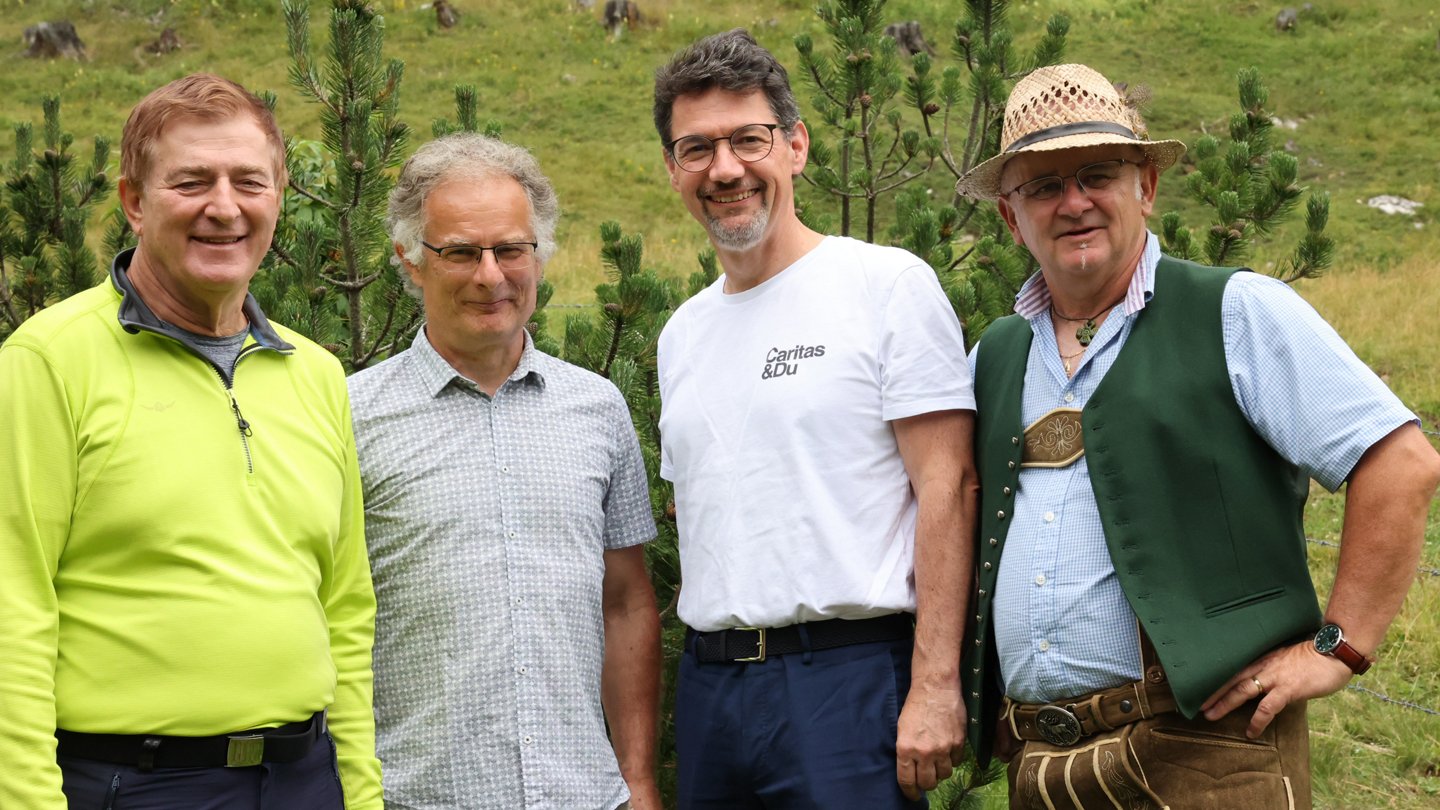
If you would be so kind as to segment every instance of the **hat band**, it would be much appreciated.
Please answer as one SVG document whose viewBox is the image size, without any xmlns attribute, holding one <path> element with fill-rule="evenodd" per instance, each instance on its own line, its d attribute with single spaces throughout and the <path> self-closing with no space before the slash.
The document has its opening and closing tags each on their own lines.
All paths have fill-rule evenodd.
<svg viewBox="0 0 1440 810">
<path fill-rule="evenodd" d="M 1108 133 L 1122 136 L 1132 140 L 1140 140 L 1131 129 L 1115 123 L 1103 121 L 1087 121 L 1059 125 L 1035 131 L 1012 142 L 1006 149 L 1007 153 L 1014 152 L 1038 142 L 1071 135 L 1091 133 Z"/>
</svg>

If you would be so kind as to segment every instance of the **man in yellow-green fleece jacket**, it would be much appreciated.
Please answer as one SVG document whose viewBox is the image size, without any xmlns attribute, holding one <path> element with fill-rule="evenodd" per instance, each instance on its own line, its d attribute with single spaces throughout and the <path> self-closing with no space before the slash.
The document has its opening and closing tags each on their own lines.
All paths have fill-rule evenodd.
<svg viewBox="0 0 1440 810">
<path fill-rule="evenodd" d="M 109 279 L 32 317 L 0 349 L 0 734 L 0 809 L 221 807 L 225 810 L 380 808 L 380 766 L 374 755 L 370 658 L 375 610 L 363 535 L 360 486 L 343 373 L 333 356 L 292 331 L 270 324 L 246 290 L 270 244 L 286 179 L 283 143 L 273 118 L 257 97 L 219 76 L 195 75 L 156 90 L 137 106 L 123 132 L 120 197 L 140 245 L 116 257 Z"/>
</svg>

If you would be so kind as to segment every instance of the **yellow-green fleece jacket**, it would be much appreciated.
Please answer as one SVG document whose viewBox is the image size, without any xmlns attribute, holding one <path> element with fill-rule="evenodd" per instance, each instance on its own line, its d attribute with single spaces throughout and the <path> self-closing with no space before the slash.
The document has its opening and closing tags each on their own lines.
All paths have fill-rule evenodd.
<svg viewBox="0 0 1440 810">
<path fill-rule="evenodd" d="M 0 764 L 0 809 L 63 810 L 54 731 L 204 736 L 299 721 L 328 706 L 348 808 L 381 807 L 380 767 L 374 753 L 370 657 L 375 606 L 363 534 L 361 491 L 343 370 L 328 352 L 288 329 L 270 326 L 251 298 L 245 306 L 252 326 L 229 386 L 219 370 L 170 334 L 128 287 L 122 253 L 109 280 L 35 315 L 0 346 Z"/>
</svg>

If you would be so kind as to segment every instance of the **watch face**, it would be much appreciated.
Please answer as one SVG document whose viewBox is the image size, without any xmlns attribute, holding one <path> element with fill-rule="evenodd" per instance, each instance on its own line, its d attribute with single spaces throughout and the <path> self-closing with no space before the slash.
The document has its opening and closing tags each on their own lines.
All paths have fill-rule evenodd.
<svg viewBox="0 0 1440 810">
<path fill-rule="evenodd" d="M 1315 649 L 1322 654 L 1331 655 L 1341 642 L 1343 637 L 1341 629 L 1337 624 L 1325 624 L 1317 633 L 1314 639 Z"/>
</svg>

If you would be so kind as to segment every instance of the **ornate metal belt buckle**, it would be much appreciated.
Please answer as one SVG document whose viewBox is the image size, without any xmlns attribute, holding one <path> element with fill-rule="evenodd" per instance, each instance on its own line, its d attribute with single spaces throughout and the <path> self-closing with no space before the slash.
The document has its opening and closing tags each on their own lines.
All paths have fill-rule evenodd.
<svg viewBox="0 0 1440 810">
<path fill-rule="evenodd" d="M 1082 735 L 1081 725 L 1077 717 L 1068 709 L 1053 705 L 1046 705 L 1037 710 L 1035 720 L 1039 734 L 1050 744 L 1061 747 L 1068 747 L 1078 741 Z"/>
<path fill-rule="evenodd" d="M 1038 419 L 1025 429 L 1021 467 L 1062 468 L 1068 466 L 1084 455 L 1084 440 L 1081 420 L 1082 410 L 1074 408 L 1056 408 Z"/>
<path fill-rule="evenodd" d="M 226 768 L 258 766 L 263 762 L 264 746 L 264 737 L 259 733 L 249 735 L 232 735 L 228 739 Z"/>
</svg>

